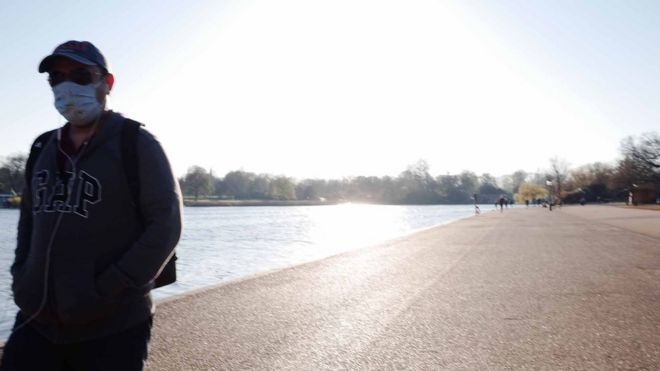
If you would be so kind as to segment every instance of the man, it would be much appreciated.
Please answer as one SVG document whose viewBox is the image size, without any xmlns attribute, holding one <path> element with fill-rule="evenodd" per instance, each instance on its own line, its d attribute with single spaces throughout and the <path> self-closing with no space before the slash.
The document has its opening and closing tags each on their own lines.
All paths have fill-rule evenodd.
<svg viewBox="0 0 660 371">
<path fill-rule="evenodd" d="M 167 158 L 158 142 L 146 131 L 140 128 L 136 135 L 136 158 L 127 161 L 137 161 L 139 193 L 133 198 L 122 160 L 122 129 L 129 121 L 117 113 L 106 109 L 106 98 L 113 86 L 114 79 L 101 52 L 89 42 L 70 41 L 60 45 L 39 64 L 39 73 L 47 72 L 54 95 L 56 108 L 69 122 L 42 141 L 36 141 L 32 149 L 40 152 L 28 174 L 22 201 L 15 260 L 11 268 L 14 299 L 20 310 L 12 333 L 5 346 L 0 370 L 141 370 L 146 357 L 154 307 L 149 293 L 157 276 L 172 254 L 181 232 L 181 196 Z"/>
</svg>

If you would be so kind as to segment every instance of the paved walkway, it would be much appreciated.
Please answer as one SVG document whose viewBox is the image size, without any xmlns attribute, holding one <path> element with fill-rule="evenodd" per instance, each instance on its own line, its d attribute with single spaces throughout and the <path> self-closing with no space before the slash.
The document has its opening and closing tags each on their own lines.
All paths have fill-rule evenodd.
<svg viewBox="0 0 660 371">
<path fill-rule="evenodd" d="M 598 206 L 590 206 L 588 207 L 568 207 L 560 209 L 564 212 L 593 222 L 606 224 L 660 239 L 660 209 L 655 210 L 647 209 L 637 209 L 622 207 Z"/>
<path fill-rule="evenodd" d="M 659 369 L 660 361 L 660 212 L 590 206 L 558 208 L 551 212 L 541 208 L 519 209 L 488 213 L 372 247 L 202 291 L 158 305 L 148 370 L 285 369 L 297 370 L 338 369 Z"/>
</svg>

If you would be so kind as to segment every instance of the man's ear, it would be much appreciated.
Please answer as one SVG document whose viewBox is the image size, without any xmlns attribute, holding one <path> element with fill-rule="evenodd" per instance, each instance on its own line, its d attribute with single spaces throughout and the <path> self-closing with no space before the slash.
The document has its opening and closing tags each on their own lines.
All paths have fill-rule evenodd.
<svg viewBox="0 0 660 371">
<path fill-rule="evenodd" d="M 112 90 L 114 83 L 114 76 L 110 73 L 109 73 L 105 75 L 105 81 L 108 88 L 108 93 Z"/>
</svg>

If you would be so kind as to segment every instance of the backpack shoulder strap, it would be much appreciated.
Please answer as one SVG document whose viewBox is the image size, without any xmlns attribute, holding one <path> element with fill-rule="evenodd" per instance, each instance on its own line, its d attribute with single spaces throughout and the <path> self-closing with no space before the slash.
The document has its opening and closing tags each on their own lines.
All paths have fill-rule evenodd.
<svg viewBox="0 0 660 371">
<path fill-rule="evenodd" d="M 56 129 L 41 134 L 41 135 L 36 138 L 31 147 L 30 151 L 25 167 L 25 172 L 24 174 L 26 182 L 26 186 L 31 186 L 31 180 L 34 166 L 36 162 L 40 155 L 43 148 L 51 137 L 58 130 Z"/>
<path fill-rule="evenodd" d="M 122 163 L 126 178 L 127 183 L 131 194 L 132 199 L 141 220 L 142 218 L 139 205 L 140 185 L 139 177 L 137 143 L 140 127 L 143 125 L 138 122 L 125 118 L 121 128 L 121 149 Z"/>
</svg>

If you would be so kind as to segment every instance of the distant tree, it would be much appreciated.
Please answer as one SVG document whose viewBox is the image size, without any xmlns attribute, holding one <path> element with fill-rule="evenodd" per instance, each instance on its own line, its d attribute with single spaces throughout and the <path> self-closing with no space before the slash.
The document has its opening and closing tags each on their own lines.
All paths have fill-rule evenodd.
<svg viewBox="0 0 660 371">
<path fill-rule="evenodd" d="M 506 193 L 506 191 L 502 189 L 491 183 L 484 183 L 480 185 L 480 186 L 477 193 L 481 195 L 498 195 Z"/>
<path fill-rule="evenodd" d="M 612 165 L 605 163 L 597 162 L 592 164 L 586 165 L 592 175 L 593 179 L 592 183 L 607 184 L 611 181 L 614 169 L 613 169 Z"/>
<path fill-rule="evenodd" d="M 480 176 L 479 181 L 480 179 L 480 184 L 478 188 L 478 193 L 483 195 L 488 194 L 499 194 L 505 192 L 504 190 L 498 187 L 496 179 L 491 174 L 485 173 Z"/>
<path fill-rule="evenodd" d="M 381 178 L 381 185 L 383 188 L 382 202 L 389 204 L 395 204 L 400 203 L 401 197 L 401 186 L 398 179 L 388 176 L 384 176 L 386 177 Z"/>
<path fill-rule="evenodd" d="M 372 176 L 360 176 L 356 177 L 348 178 L 344 180 L 344 192 L 348 200 L 359 202 L 384 202 L 386 189 L 383 184 L 383 180 L 380 178 Z"/>
<path fill-rule="evenodd" d="M 613 173 L 610 185 L 614 198 L 620 201 L 627 201 L 629 194 L 635 186 L 642 184 L 646 181 L 645 177 L 639 175 L 644 172 L 639 168 L 639 163 L 630 156 L 624 155 L 617 163 Z"/>
<path fill-rule="evenodd" d="M 528 183 L 522 183 L 519 187 L 518 192 L 514 196 L 516 203 L 523 203 L 527 200 L 533 202 L 534 200 L 547 197 L 548 193 L 547 189 L 542 186 L 536 184 Z"/>
<path fill-rule="evenodd" d="M 477 193 L 479 202 L 485 203 L 489 203 L 497 201 L 501 196 L 510 197 L 510 193 L 503 189 L 499 187 L 495 178 L 491 175 L 487 173 L 483 173 L 480 178 L 480 183 Z"/>
<path fill-rule="evenodd" d="M 23 154 L 16 154 L 6 157 L 5 159 L 0 165 L 0 192 L 4 193 L 13 192 L 21 193 L 25 185 L 24 176 L 25 165 L 27 160 L 27 155 Z"/>
<path fill-rule="evenodd" d="M 231 171 L 227 173 L 223 179 L 223 184 L 224 192 L 223 196 L 235 199 L 247 199 L 249 195 L 249 188 L 250 184 L 255 176 L 253 173 L 250 173 L 240 170 L 236 171 Z"/>
<path fill-rule="evenodd" d="M 627 176 L 633 181 L 637 183 L 660 183 L 660 137 L 656 132 L 642 134 L 639 138 L 629 137 L 623 140 L 620 148 L 624 158 L 628 163 L 624 165 L 628 172 Z"/>
<path fill-rule="evenodd" d="M 658 157 L 660 157 L 660 139 L 656 133 L 647 133 L 638 138 L 628 137 L 621 141 L 621 150 L 622 157 L 618 162 L 612 176 L 611 184 L 614 189 L 615 198 L 619 200 L 627 200 L 630 192 L 636 187 L 648 183 L 657 185 L 660 184 L 660 169 L 658 166 Z"/>
<path fill-rule="evenodd" d="M 498 182 L 501 186 L 501 188 L 508 192 L 512 192 L 514 187 L 513 184 L 513 180 L 512 175 L 508 174 L 509 175 L 504 175 L 500 177 L 499 176 Z"/>
<path fill-rule="evenodd" d="M 437 188 L 437 192 L 440 197 L 439 201 L 446 204 L 454 204 L 469 203 L 472 196 L 472 194 L 461 185 L 460 176 L 450 175 L 441 175 L 436 178 Z"/>
<path fill-rule="evenodd" d="M 582 166 L 571 171 L 564 187 L 565 191 L 570 193 L 579 195 L 578 200 L 583 197 L 588 201 L 606 200 L 614 196 L 612 189 L 613 174 L 614 170 L 610 165 L 599 162 Z"/>
<path fill-rule="evenodd" d="M 420 160 L 411 165 L 403 172 L 398 177 L 401 187 L 401 202 L 412 204 L 426 204 L 435 203 L 439 200 L 435 191 L 436 185 L 434 180 L 429 173 L 429 164 L 424 160 Z"/>
<path fill-rule="evenodd" d="M 227 192 L 226 191 L 226 186 L 223 178 L 219 178 L 214 176 L 212 179 L 214 192 L 215 195 L 221 198 L 226 197 Z"/>
<path fill-rule="evenodd" d="M 508 192 L 512 193 L 517 193 L 520 185 L 527 180 L 528 173 L 522 170 L 518 170 L 512 174 L 501 176 L 500 181 L 502 188 Z"/>
<path fill-rule="evenodd" d="M 472 198 L 472 195 L 478 191 L 479 183 L 479 177 L 475 173 L 468 171 L 463 171 L 458 177 L 460 184 L 461 189 L 468 195 Z"/>
<path fill-rule="evenodd" d="M 291 178 L 283 176 L 278 176 L 273 179 L 270 184 L 270 198 L 277 200 L 295 200 L 296 196 L 295 191 L 295 186 Z"/>
<path fill-rule="evenodd" d="M 511 191 L 513 193 L 517 193 L 519 189 L 520 185 L 526 181 L 528 176 L 528 173 L 523 170 L 516 170 L 511 176 L 510 175 L 512 184 Z"/>
<path fill-rule="evenodd" d="M 543 172 L 539 171 L 531 174 L 528 174 L 527 181 L 525 182 L 545 187 L 546 186 L 547 176 L 548 175 Z"/>
<path fill-rule="evenodd" d="M 248 198 L 253 199 L 268 199 L 270 196 L 271 183 L 271 179 L 269 175 L 261 174 L 253 177 L 249 183 Z"/>
<path fill-rule="evenodd" d="M 8 169 L 4 167 L 0 167 L 0 193 L 8 193 L 11 191 L 11 187 L 9 184 L 10 174 L 9 169 Z"/>
<path fill-rule="evenodd" d="M 494 187 L 499 188 L 497 185 L 497 181 L 495 177 L 488 173 L 484 173 L 480 176 L 480 180 L 481 186 L 486 185 L 490 185 Z"/>
<path fill-rule="evenodd" d="M 564 160 L 557 157 L 550 158 L 550 163 L 551 167 L 548 176 L 548 180 L 552 182 L 552 184 L 556 196 L 561 198 L 564 191 L 563 187 L 565 182 L 568 177 L 569 171 L 569 164 Z"/>
<path fill-rule="evenodd" d="M 328 180 L 325 185 L 324 196 L 326 199 L 337 201 L 346 200 L 346 196 L 343 185 L 342 181 L 338 180 Z"/>
<path fill-rule="evenodd" d="M 325 192 L 327 180 L 309 179 L 305 179 L 298 183 L 295 188 L 296 199 L 301 200 L 318 200 L 321 198 L 328 198 Z"/>
<path fill-rule="evenodd" d="M 184 193 L 185 194 L 193 195 L 196 201 L 200 195 L 207 195 L 211 194 L 213 190 L 212 185 L 213 187 L 212 177 L 205 169 L 199 166 L 193 166 L 189 168 L 187 173 L 184 177 L 181 186 Z"/>
</svg>

